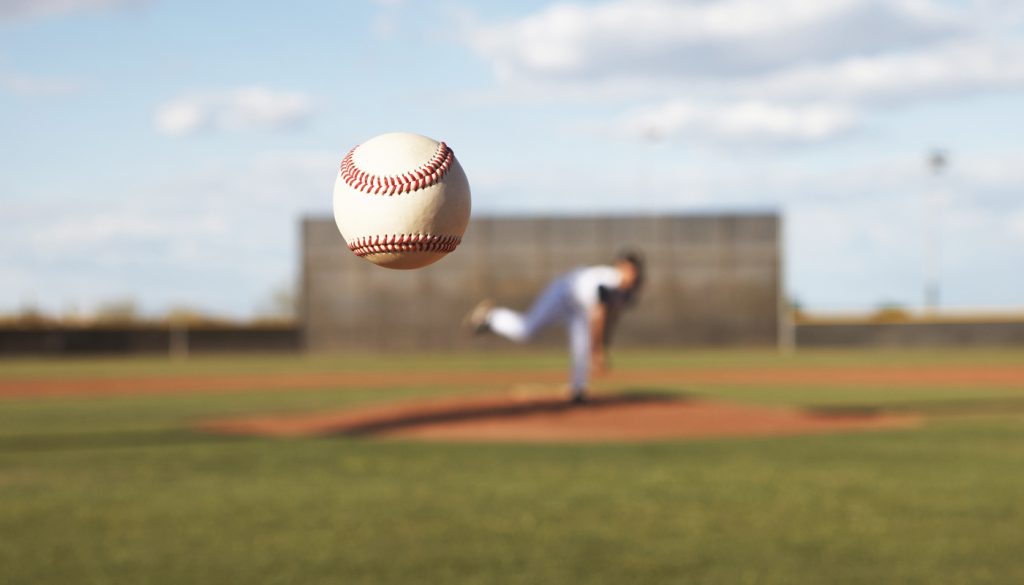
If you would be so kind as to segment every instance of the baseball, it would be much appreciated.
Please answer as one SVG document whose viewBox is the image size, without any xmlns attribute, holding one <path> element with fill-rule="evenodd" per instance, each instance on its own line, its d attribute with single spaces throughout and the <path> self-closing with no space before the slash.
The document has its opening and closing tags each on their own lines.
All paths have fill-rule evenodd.
<svg viewBox="0 0 1024 585">
<path fill-rule="evenodd" d="M 386 268 L 399 269 L 421 268 L 439 260 L 458 246 L 469 222 L 471 198 L 468 180 L 453 152 L 445 143 L 412 133 L 390 133 L 375 137 L 353 148 L 342 160 L 333 193 L 333 206 L 335 221 L 350 250 L 356 255 Z"/>
</svg>

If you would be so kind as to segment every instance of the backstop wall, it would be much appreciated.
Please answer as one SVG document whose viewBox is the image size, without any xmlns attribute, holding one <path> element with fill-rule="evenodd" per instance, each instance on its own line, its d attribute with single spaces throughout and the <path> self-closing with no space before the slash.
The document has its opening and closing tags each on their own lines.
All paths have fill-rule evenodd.
<svg viewBox="0 0 1024 585">
<path fill-rule="evenodd" d="M 421 270 L 399 271 L 380 268 L 351 254 L 331 218 L 306 218 L 302 223 L 302 270 L 300 292 L 300 325 L 305 348 L 316 351 L 348 349 L 387 350 L 397 349 L 440 350 L 492 347 L 500 342 L 470 337 L 460 330 L 461 317 L 480 299 L 489 298 L 512 308 L 526 309 L 551 278 L 575 266 L 608 262 L 623 247 L 641 251 L 647 260 L 647 281 L 637 307 L 624 316 L 615 338 L 616 345 L 768 345 L 777 343 L 781 286 L 781 221 L 776 213 L 605 217 L 504 217 L 474 218 L 459 248 L 437 263 Z M 556 330 L 539 338 L 538 343 L 558 343 L 564 334 Z"/>
</svg>

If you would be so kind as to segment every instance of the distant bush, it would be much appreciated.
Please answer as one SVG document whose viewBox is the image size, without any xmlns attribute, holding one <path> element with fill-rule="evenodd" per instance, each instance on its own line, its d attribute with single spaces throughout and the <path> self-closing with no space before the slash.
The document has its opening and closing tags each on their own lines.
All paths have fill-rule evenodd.
<svg viewBox="0 0 1024 585">
<path fill-rule="evenodd" d="M 94 324 L 107 325 L 129 325 L 138 323 L 142 321 L 136 302 L 131 299 L 118 299 L 101 303 L 96 309 L 92 320 Z"/>
<path fill-rule="evenodd" d="M 223 326 L 228 326 L 238 324 L 235 320 L 228 318 L 212 315 L 199 309 L 184 306 L 181 306 L 170 309 L 164 317 L 158 320 L 158 323 L 171 326 L 182 327 Z"/>
<path fill-rule="evenodd" d="M 157 327 L 182 328 L 263 326 L 268 327 L 293 327 L 297 320 L 297 295 L 291 286 L 278 286 L 256 308 L 251 318 L 243 319 L 214 314 L 189 305 L 175 305 L 161 315 L 145 314 L 136 300 L 127 297 L 111 299 L 98 303 L 92 311 L 80 311 L 78 305 L 72 305 L 60 314 L 46 312 L 33 304 L 27 304 L 16 311 L 8 313 L 0 312 L 0 327 L 15 328 L 42 328 L 53 327 L 76 328 L 105 327 Z"/>
<path fill-rule="evenodd" d="M 37 307 L 33 306 L 25 306 L 16 313 L 6 314 L 0 314 L 0 325 L 11 327 L 34 328 L 52 326 L 58 323 L 58 319 L 46 314 Z"/>
<path fill-rule="evenodd" d="M 868 321 L 875 323 L 897 323 L 911 321 L 912 317 L 909 311 L 901 305 L 888 303 L 880 305 L 868 318 Z"/>
</svg>

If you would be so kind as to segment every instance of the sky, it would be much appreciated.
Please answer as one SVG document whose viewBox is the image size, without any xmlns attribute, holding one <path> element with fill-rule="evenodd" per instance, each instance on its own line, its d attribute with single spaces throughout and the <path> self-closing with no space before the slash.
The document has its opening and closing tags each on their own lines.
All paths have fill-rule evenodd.
<svg viewBox="0 0 1024 585">
<path fill-rule="evenodd" d="M 943 308 L 1024 309 L 1024 3 L 1014 0 L 616 0 L 586 2 L 353 1 L 295 0 L 285 3 L 170 0 L 0 0 L 0 314 L 35 307 L 51 313 L 87 313 L 110 301 L 133 298 L 147 315 L 182 307 L 243 319 L 267 310 L 275 291 L 295 287 L 299 271 L 298 218 L 329 213 L 337 163 L 352 146 L 380 133 L 410 130 L 452 145 L 471 182 L 475 215 L 708 213 L 777 210 L 785 218 L 785 289 L 810 311 L 868 310 L 886 303 L 920 308 L 928 275 L 939 275 Z M 949 165 L 932 173 L 926 159 L 935 148 L 947 151 Z"/>
</svg>

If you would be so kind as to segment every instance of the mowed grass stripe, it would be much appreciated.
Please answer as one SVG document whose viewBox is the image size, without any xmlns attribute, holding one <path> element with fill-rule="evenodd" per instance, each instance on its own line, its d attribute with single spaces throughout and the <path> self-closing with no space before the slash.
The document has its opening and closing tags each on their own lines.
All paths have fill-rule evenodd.
<svg viewBox="0 0 1024 585">
<path fill-rule="evenodd" d="M 375 583 L 443 582 L 478 583 L 708 583 L 712 584 L 1011 583 L 1024 579 L 1024 564 L 1020 561 L 1024 448 L 1024 431 L 1019 426 L 960 424 L 906 433 L 641 445 L 543 446 L 429 445 L 339 440 L 206 442 L 101 451 L 0 454 L 0 529 L 17 536 L 0 549 L 0 578 L 11 583 Z"/>
<path fill-rule="evenodd" d="M 484 351 L 460 354 L 398 353 L 389 355 L 352 353 L 334 354 L 201 355 L 179 360 L 163 356 L 133 357 L 99 357 L 66 359 L 14 358 L 0 359 L 0 379 L 65 378 L 91 378 L 215 374 L 368 372 L 413 371 L 497 371 L 523 369 L 559 370 L 567 366 L 567 357 L 562 347 L 538 350 L 520 348 L 511 345 Z M 792 354 L 783 354 L 774 349 L 613 349 L 611 353 L 614 365 L 625 368 L 722 367 L 733 369 L 751 369 L 769 367 L 908 367 L 941 365 L 1020 366 L 1024 361 L 1024 350 L 1013 348 L 982 348 L 879 350 L 802 349 Z"/>
</svg>

